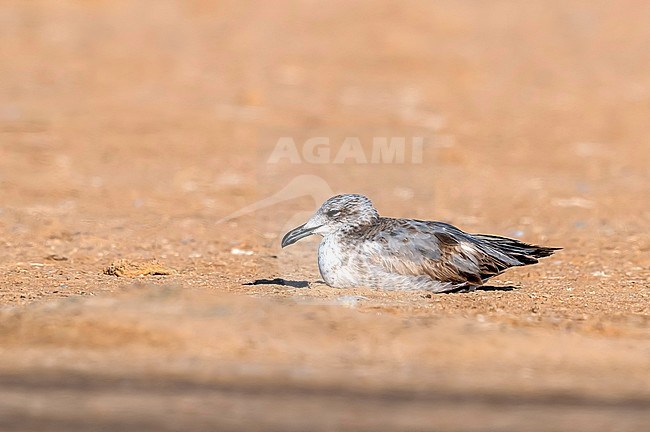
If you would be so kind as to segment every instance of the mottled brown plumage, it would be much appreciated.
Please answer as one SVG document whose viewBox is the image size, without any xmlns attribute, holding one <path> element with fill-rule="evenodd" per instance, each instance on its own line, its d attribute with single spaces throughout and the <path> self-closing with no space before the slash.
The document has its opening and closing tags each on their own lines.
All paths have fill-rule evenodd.
<svg viewBox="0 0 650 432">
<path fill-rule="evenodd" d="M 443 292 L 466 288 L 472 289 L 510 267 L 537 263 L 537 258 L 551 255 L 556 248 L 542 247 L 499 236 L 466 233 L 448 223 L 380 217 L 368 198 L 360 195 L 339 195 L 328 199 L 307 223 L 291 231 L 283 238 L 282 247 L 287 246 L 308 235 L 317 234 L 324 236 L 319 248 L 319 269 L 326 283 L 335 287 L 367 286 L 385 289 L 407 290 L 424 289 L 436 292 Z"/>
</svg>

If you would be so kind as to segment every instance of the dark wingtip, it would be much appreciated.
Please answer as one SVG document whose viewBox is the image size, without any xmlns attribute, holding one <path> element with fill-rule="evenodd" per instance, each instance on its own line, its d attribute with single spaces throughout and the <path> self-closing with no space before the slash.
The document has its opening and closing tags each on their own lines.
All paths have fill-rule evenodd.
<svg viewBox="0 0 650 432">
<path fill-rule="evenodd" d="M 540 258 L 550 256 L 554 254 L 556 250 L 560 250 L 563 248 L 557 247 L 542 247 L 538 246 L 529 254 L 537 258 Z"/>
</svg>

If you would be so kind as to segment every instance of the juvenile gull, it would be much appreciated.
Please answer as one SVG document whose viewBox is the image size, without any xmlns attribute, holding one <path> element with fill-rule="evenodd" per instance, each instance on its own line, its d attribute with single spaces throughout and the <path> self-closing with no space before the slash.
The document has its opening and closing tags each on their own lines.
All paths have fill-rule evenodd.
<svg viewBox="0 0 650 432">
<path fill-rule="evenodd" d="M 288 232 L 282 240 L 281 247 L 286 247 L 309 235 L 316 234 L 323 236 L 318 251 L 318 266 L 324 281 L 330 286 L 340 288 L 363 286 L 391 290 L 426 290 L 438 293 L 466 289 L 472 290 L 481 285 L 487 280 L 511 267 L 538 263 L 537 258 L 549 256 L 558 248 L 542 247 L 499 236 L 467 233 L 447 223 L 439 222 L 381 217 L 368 198 L 357 194 L 347 194 L 330 197 L 306 223 Z"/>
</svg>

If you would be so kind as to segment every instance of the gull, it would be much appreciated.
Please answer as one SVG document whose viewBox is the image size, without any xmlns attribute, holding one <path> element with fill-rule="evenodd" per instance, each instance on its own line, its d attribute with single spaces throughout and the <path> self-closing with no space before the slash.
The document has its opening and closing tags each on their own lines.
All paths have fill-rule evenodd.
<svg viewBox="0 0 650 432">
<path fill-rule="evenodd" d="M 323 279 L 329 286 L 337 288 L 366 287 L 390 290 L 425 290 L 436 293 L 455 291 L 473 291 L 489 279 L 511 267 L 528 265 L 537 263 L 539 258 L 551 255 L 560 248 L 537 246 L 501 236 L 480 234 L 469 234 L 447 223 L 421 220 L 380 217 L 369 198 L 358 194 L 343 194 L 328 198 L 306 223 L 291 230 L 283 238 L 281 244 L 283 248 L 311 235 L 322 235 L 318 251 L 318 268 Z"/>
</svg>

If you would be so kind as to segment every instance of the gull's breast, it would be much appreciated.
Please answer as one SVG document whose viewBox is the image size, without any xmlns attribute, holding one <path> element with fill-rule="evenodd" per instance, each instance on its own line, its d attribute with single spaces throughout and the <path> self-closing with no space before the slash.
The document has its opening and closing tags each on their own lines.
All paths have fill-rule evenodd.
<svg viewBox="0 0 650 432">
<path fill-rule="evenodd" d="M 333 287 L 341 288 L 358 286 L 362 285 L 368 273 L 368 267 L 364 255 L 362 244 L 359 243 L 346 241 L 337 236 L 327 236 L 320 243 L 318 254 L 318 264 L 321 275 L 326 283 Z"/>
</svg>

